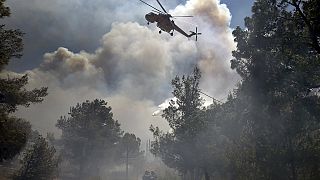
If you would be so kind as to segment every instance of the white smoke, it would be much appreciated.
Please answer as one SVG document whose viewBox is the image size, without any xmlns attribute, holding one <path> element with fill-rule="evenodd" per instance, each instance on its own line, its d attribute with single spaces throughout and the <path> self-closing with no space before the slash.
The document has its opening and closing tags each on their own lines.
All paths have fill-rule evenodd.
<svg viewBox="0 0 320 180">
<path fill-rule="evenodd" d="M 161 116 L 164 110 L 169 107 L 171 103 L 175 103 L 173 105 L 176 107 L 178 107 L 177 103 L 176 105 L 177 99 L 176 97 L 172 97 L 174 98 L 169 98 L 165 100 L 162 104 L 158 105 L 158 109 L 151 115 L 154 116 Z"/>
<path fill-rule="evenodd" d="M 153 24 L 149 27 L 135 22 L 116 22 L 112 24 L 110 32 L 106 33 L 101 40 L 101 46 L 93 53 L 83 51 L 76 53 L 62 47 L 53 52 L 45 54 L 41 66 L 27 72 L 30 77 L 30 88 L 45 86 L 49 86 L 49 95 L 42 104 L 35 105 L 28 109 L 21 109 L 17 114 L 31 121 L 36 129 L 43 130 L 41 132 L 52 131 L 57 119 L 62 115 L 66 115 L 70 107 L 79 102 L 96 98 L 105 99 L 112 106 L 115 119 L 119 120 L 124 130 L 134 133 L 145 140 L 152 136 L 148 129 L 151 123 L 169 130 L 168 125 L 159 117 L 150 116 L 158 109 L 157 105 L 172 96 L 170 83 L 173 76 L 192 72 L 194 65 L 198 65 L 203 73 L 200 87 L 207 93 L 219 99 L 225 97 L 232 89 L 239 78 L 230 68 L 231 51 L 235 48 L 231 31 L 229 27 L 231 16 L 225 5 L 221 5 L 219 0 L 188 0 L 185 5 L 180 5 L 169 12 L 173 14 L 182 15 L 194 15 L 193 23 L 199 25 L 199 30 L 203 33 L 198 42 L 196 42 L 176 33 L 174 38 L 167 34 L 160 34 Z M 189 25 L 181 25 L 187 31 L 195 29 Z"/>
</svg>

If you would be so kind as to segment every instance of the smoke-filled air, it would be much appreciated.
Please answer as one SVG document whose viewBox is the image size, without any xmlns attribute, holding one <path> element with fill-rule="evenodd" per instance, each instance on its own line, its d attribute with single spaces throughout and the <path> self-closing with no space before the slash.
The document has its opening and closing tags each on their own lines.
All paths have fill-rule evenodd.
<svg viewBox="0 0 320 180">
<path fill-rule="evenodd" d="M 320 3 L 316 0 L 248 0 L 240 1 L 216 0 L 94 0 L 90 1 L 40 0 L 9 1 L 0 0 L 0 180 L 77 180 L 248 180 L 299 180 L 320 179 L 320 36 Z"/>
</svg>

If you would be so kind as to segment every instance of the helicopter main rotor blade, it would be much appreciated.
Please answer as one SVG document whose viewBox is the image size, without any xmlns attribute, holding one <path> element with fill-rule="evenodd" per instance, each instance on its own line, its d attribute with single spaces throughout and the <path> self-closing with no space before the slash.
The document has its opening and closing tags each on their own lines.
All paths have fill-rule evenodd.
<svg viewBox="0 0 320 180">
<path fill-rule="evenodd" d="M 194 17 L 192 16 L 171 16 L 174 17 Z"/>
<path fill-rule="evenodd" d="M 158 13 L 163 13 L 155 10 L 154 10 L 150 10 L 153 12 Z"/>
<path fill-rule="evenodd" d="M 168 14 L 164 7 L 162 5 L 159 1 L 160 0 L 156 0 L 161 7 L 163 11 L 167 14 Z"/>
<path fill-rule="evenodd" d="M 162 11 L 147 3 L 141 0 L 138 0 L 145 4 L 154 9 L 158 12 L 160 13 L 164 13 Z"/>
</svg>

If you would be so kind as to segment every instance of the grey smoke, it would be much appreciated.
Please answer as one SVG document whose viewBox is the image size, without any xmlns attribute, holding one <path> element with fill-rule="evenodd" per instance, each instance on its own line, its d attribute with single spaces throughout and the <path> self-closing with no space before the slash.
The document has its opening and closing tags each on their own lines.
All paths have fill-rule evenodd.
<svg viewBox="0 0 320 180">
<path fill-rule="evenodd" d="M 235 72 L 231 71 L 229 61 L 231 57 L 231 52 L 235 47 L 229 26 L 231 17 L 228 9 L 217 0 L 188 0 L 185 5 L 181 5 L 170 11 L 174 14 L 186 14 L 194 15 L 193 23 L 199 25 L 199 29 L 204 34 L 196 42 L 178 34 L 173 37 L 166 34 L 159 35 L 154 25 L 147 26 L 141 22 L 128 21 L 122 22 L 121 18 L 111 20 L 114 21 L 110 27 L 110 31 L 101 38 L 99 47 L 92 52 L 83 50 L 77 53 L 62 47 L 44 54 L 42 62 L 38 67 L 25 72 L 30 76 L 29 88 L 44 86 L 49 86 L 49 95 L 42 104 L 33 106 L 28 109 L 21 109 L 17 115 L 26 118 L 32 122 L 35 128 L 43 131 L 53 131 L 60 133 L 53 127 L 60 115 L 66 115 L 69 108 L 79 102 L 99 98 L 107 100 L 112 107 L 115 118 L 120 121 L 124 130 L 135 133 L 144 140 L 150 138 L 151 134 L 148 130 L 151 123 L 169 130 L 164 120 L 159 117 L 152 117 L 152 113 L 158 110 L 157 106 L 172 96 L 170 82 L 175 75 L 180 74 L 191 73 L 194 65 L 198 65 L 203 73 L 201 87 L 203 91 L 219 99 L 224 98 L 232 89 L 239 79 Z M 114 14 L 123 13 L 122 9 L 127 7 L 124 2 L 114 1 L 117 5 Z M 190 25 L 180 25 L 188 30 L 194 30 Z M 48 8 L 46 4 L 38 2 L 40 7 L 44 9 Z M 135 12 L 143 17 L 145 12 Z M 60 3 L 67 5 L 66 1 L 56 1 Z M 79 0 L 72 3 L 85 3 Z M 109 15 L 111 19 L 116 17 Z M 68 19 L 68 16 L 62 18 Z M 54 6 L 58 6 L 52 2 Z"/>
</svg>

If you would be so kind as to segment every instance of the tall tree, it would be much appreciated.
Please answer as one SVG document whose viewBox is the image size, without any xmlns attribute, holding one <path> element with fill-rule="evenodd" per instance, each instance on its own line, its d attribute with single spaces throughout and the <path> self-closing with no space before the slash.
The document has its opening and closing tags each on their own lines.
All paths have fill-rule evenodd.
<svg viewBox="0 0 320 180">
<path fill-rule="evenodd" d="M 196 148 L 194 147 L 198 135 L 205 128 L 205 123 L 202 117 L 201 108 L 203 101 L 200 95 L 199 85 L 201 76 L 200 70 L 196 67 L 194 70 L 192 75 L 188 76 L 177 77 L 172 80 L 173 91 L 172 95 L 178 100 L 174 101 L 172 100 L 169 107 L 165 109 L 162 116 L 167 120 L 172 131 L 167 133 L 164 133 L 158 129 L 151 126 L 151 130 L 154 134 L 155 140 L 152 144 L 152 152 L 156 155 L 161 157 L 165 164 L 172 168 L 179 170 L 182 174 L 190 174 L 191 178 L 195 178 L 196 174 L 200 168 L 199 165 L 199 160 L 196 155 L 198 153 Z"/>
<path fill-rule="evenodd" d="M 115 151 L 119 143 L 123 133 L 118 122 L 113 119 L 113 115 L 110 108 L 104 100 L 99 100 L 97 99 L 91 102 L 87 101 L 70 108 L 69 117 L 61 117 L 57 122 L 57 127 L 62 130 L 63 156 L 68 159 L 70 163 L 76 169 L 72 172 L 79 178 L 85 178 L 89 176 L 99 174 L 99 166 L 103 163 L 110 161 L 117 157 L 118 152 Z"/>
<path fill-rule="evenodd" d="M 21 31 L 17 30 L 9 29 L 5 29 L 5 25 L 1 24 L 0 27 L 0 55 L 0 71 L 2 71 L 4 67 L 8 64 L 10 59 L 13 57 L 19 58 L 23 55 L 21 53 L 23 49 L 22 37 L 23 33 Z M 0 17 L 1 19 L 9 16 L 10 14 L 10 9 L 4 5 L 5 0 L 0 0 Z"/>
<path fill-rule="evenodd" d="M 47 96 L 47 88 L 34 89 L 30 91 L 25 88 L 28 82 L 28 78 L 27 75 L 20 77 L 5 77 L 2 75 L 4 68 L 9 62 L 10 58 L 18 58 L 22 56 L 22 51 L 23 47 L 22 38 L 23 33 L 21 31 L 12 29 L 6 29 L 4 24 L 0 24 L 0 74 L 1 72 L 0 81 L 0 148 L 0 162 L 13 158 L 23 148 L 27 141 L 27 136 L 31 131 L 31 127 L 29 123 L 23 120 L 8 116 L 12 113 L 16 111 L 18 106 L 23 106 L 28 107 L 32 103 L 38 103 L 43 101 L 43 97 Z M 4 18 L 10 15 L 10 9 L 4 5 L 5 0 L 0 0 L 0 19 Z"/>
<path fill-rule="evenodd" d="M 316 152 L 319 146 L 318 133 L 320 128 L 319 119 L 320 97 L 310 94 L 310 89 L 320 87 L 320 58 L 318 49 L 319 43 L 318 23 L 319 11 L 315 11 L 314 7 L 319 7 L 319 2 L 313 0 L 301 1 L 295 0 L 287 1 L 267 0 L 257 0 L 252 8 L 253 14 L 251 18 L 245 18 L 246 29 L 238 28 L 233 32 L 237 43 L 237 50 L 233 52 L 232 68 L 236 69 L 243 79 L 237 98 L 247 101 L 244 130 L 242 136 L 244 141 L 239 141 L 239 153 L 250 155 L 251 157 L 238 155 L 242 162 L 250 167 L 237 167 L 244 169 L 252 169 L 251 178 L 256 179 L 318 179 L 320 174 L 318 167 L 320 162 L 319 156 Z M 243 177 L 248 176 L 243 173 Z"/>
</svg>

